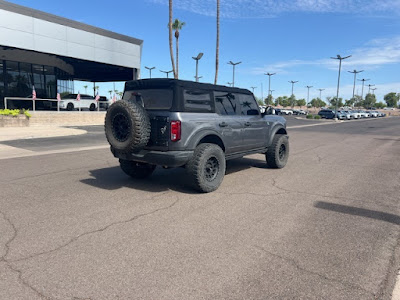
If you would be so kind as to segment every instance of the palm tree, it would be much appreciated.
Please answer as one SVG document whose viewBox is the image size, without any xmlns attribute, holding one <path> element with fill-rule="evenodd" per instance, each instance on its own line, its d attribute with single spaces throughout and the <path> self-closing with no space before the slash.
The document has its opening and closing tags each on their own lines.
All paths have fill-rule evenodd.
<svg viewBox="0 0 400 300">
<path fill-rule="evenodd" d="M 214 84 L 217 84 L 218 73 L 219 63 L 219 36 L 220 18 L 220 0 L 217 0 L 217 29 L 216 46 L 216 67 Z"/>
<path fill-rule="evenodd" d="M 87 94 L 87 90 L 88 86 L 86 85 L 82 87 L 86 88 L 85 89 L 85 94 Z"/>
<path fill-rule="evenodd" d="M 169 21 L 168 25 L 169 31 L 169 43 L 171 60 L 172 68 L 174 76 L 174 78 L 177 78 L 177 74 L 176 73 L 174 60 L 173 51 L 172 32 L 172 21 L 173 15 L 172 17 L 173 1 L 171 0 L 169 0 Z"/>
<path fill-rule="evenodd" d="M 185 22 L 181 22 L 180 20 L 176 19 L 172 25 L 172 29 L 175 30 L 176 46 L 176 75 L 175 79 L 178 79 L 179 69 L 179 32 L 185 24 Z"/>
<path fill-rule="evenodd" d="M 109 92 L 110 96 L 111 99 L 112 90 L 107 91 Z"/>
</svg>

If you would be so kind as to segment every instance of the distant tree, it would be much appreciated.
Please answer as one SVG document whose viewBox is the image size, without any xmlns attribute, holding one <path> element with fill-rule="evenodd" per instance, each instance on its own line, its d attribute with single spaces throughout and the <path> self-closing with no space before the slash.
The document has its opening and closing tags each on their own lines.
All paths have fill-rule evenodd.
<svg viewBox="0 0 400 300">
<path fill-rule="evenodd" d="M 268 95 L 268 97 L 264 99 L 264 103 L 267 105 L 273 105 L 274 101 L 273 103 L 273 99 L 272 95 Z"/>
<path fill-rule="evenodd" d="M 311 103 L 312 106 L 317 108 L 324 107 L 326 106 L 326 102 L 325 102 L 318 97 L 319 98 L 316 98 L 312 99 L 310 103 Z"/>
<path fill-rule="evenodd" d="M 327 97 L 327 99 L 330 103 L 331 107 L 336 107 L 337 98 L 335 97 Z M 338 107 L 342 107 L 343 105 L 343 99 L 341 98 L 339 98 Z"/>
<path fill-rule="evenodd" d="M 399 94 L 396 95 L 396 93 L 392 92 L 387 94 L 384 96 L 385 103 L 386 102 L 388 107 L 396 107 L 399 100 Z"/>
<path fill-rule="evenodd" d="M 295 95 L 291 95 L 289 98 L 289 105 L 293 108 L 296 104 L 296 99 Z"/>
<path fill-rule="evenodd" d="M 85 94 L 87 94 L 87 91 L 88 85 L 85 85 L 83 86 L 85 90 Z"/>
<path fill-rule="evenodd" d="M 297 101 L 297 105 L 301 107 L 306 105 L 306 100 L 304 99 L 300 99 L 298 100 Z"/>
<path fill-rule="evenodd" d="M 350 98 L 352 99 L 345 100 L 345 101 L 344 105 L 349 107 L 353 106 L 355 99 L 356 98 Z"/>
<path fill-rule="evenodd" d="M 376 104 L 375 102 L 375 107 L 378 109 L 382 109 L 387 106 L 385 104 L 381 102 L 377 102 Z"/>
<path fill-rule="evenodd" d="M 259 106 L 263 106 L 264 104 L 264 102 L 262 101 L 263 100 L 257 97 L 255 97 L 257 102 Z"/>
<path fill-rule="evenodd" d="M 365 98 L 364 103 L 363 101 L 363 105 L 365 108 L 372 107 L 374 106 L 376 102 L 376 98 L 374 94 L 368 93 Z"/>
<path fill-rule="evenodd" d="M 169 45 L 171 61 L 174 78 L 177 79 L 175 65 L 174 57 L 173 52 L 173 48 L 172 31 L 172 27 L 173 21 L 172 23 L 173 15 L 173 0 L 169 0 L 169 21 L 168 25 L 169 33 Z"/>
<path fill-rule="evenodd" d="M 276 99 L 275 104 L 278 105 L 280 105 L 284 107 L 290 106 L 290 99 L 286 96 L 281 96 L 277 98 Z"/>
<path fill-rule="evenodd" d="M 362 100 L 361 96 L 357 95 L 355 95 L 354 99 L 353 97 L 354 101 L 353 99 L 354 103 L 354 106 L 359 107 L 363 106 L 363 98 Z"/>
<path fill-rule="evenodd" d="M 110 96 L 111 99 L 112 90 L 107 91 L 109 92 Z"/>
<path fill-rule="evenodd" d="M 176 70 L 175 79 L 178 79 L 179 75 L 179 41 L 180 31 L 183 27 L 185 24 L 185 22 L 181 22 L 179 19 L 175 19 L 174 23 L 172 25 L 172 29 L 175 30 L 176 46 Z"/>
</svg>

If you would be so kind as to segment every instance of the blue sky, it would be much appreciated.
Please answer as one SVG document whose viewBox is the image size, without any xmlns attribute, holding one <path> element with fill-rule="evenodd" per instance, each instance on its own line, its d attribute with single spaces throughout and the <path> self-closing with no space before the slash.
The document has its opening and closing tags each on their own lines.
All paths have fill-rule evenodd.
<svg viewBox="0 0 400 300">
<path fill-rule="evenodd" d="M 268 88 L 268 77 L 263 74 L 269 72 L 277 72 L 271 79 L 271 87 L 274 97 L 291 94 L 290 80 L 299 81 L 294 87 L 294 92 L 297 98 L 307 98 L 306 84 L 314 87 L 310 89 L 310 99 L 319 95 L 317 88 L 323 88 L 322 97 L 334 96 L 336 92 L 338 69 L 338 61 L 330 59 L 338 54 L 343 56 L 352 55 L 349 59 L 343 61 L 340 96 L 346 99 L 351 97 L 353 86 L 353 74 L 346 72 L 354 69 L 365 71 L 357 75 L 358 79 L 371 79 L 365 84 L 374 84 L 378 101 L 383 101 L 383 95 L 389 92 L 400 92 L 400 0 L 293 0 L 221 0 L 220 49 L 220 63 L 218 83 L 225 85 L 232 80 L 232 67 L 226 63 L 231 60 L 243 62 L 236 67 L 235 86 L 246 88 L 256 86 L 255 95 L 261 98 L 261 84 L 265 98 Z M 153 77 L 165 77 L 159 70 L 171 70 L 168 40 L 168 0 L 94 1 L 13 0 L 12 2 L 144 40 L 142 56 L 142 78 L 147 78 L 150 74 L 143 66 L 157 67 L 152 72 Z M 179 78 L 187 80 L 194 80 L 195 70 L 195 61 L 191 58 L 201 52 L 205 53 L 199 64 L 199 74 L 201 82 L 213 82 L 215 71 L 215 49 L 216 39 L 215 0 L 174 0 L 174 17 L 186 23 L 180 35 Z M 101 94 L 107 95 L 111 84 L 101 84 Z M 361 94 L 361 82 L 357 80 L 356 93 Z M 116 88 L 121 91 L 124 85 L 117 82 Z M 78 83 L 75 88 L 83 91 L 82 84 Z M 364 94 L 369 90 L 366 86 Z"/>
</svg>

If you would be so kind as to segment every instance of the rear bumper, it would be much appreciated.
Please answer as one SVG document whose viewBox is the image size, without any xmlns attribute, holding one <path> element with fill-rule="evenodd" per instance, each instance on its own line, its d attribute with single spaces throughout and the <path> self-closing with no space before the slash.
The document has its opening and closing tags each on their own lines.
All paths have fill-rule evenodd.
<svg viewBox="0 0 400 300">
<path fill-rule="evenodd" d="M 122 153 L 116 150 L 111 147 L 111 151 L 115 157 L 126 160 L 142 162 L 157 165 L 171 167 L 179 167 L 185 165 L 193 155 L 194 151 L 170 151 L 166 152 L 158 151 L 142 150 L 136 153 Z"/>
</svg>

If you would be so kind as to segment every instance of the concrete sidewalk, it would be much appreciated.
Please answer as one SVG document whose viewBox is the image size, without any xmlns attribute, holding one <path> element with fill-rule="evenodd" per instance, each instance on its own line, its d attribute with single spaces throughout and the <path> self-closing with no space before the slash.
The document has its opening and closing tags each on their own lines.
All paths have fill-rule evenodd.
<svg viewBox="0 0 400 300">
<path fill-rule="evenodd" d="M 57 125 L 32 125 L 28 127 L 0 127 L 0 142 L 5 141 L 21 139 L 27 139 L 40 138 L 55 137 L 77 135 L 79 135 L 87 133 L 87 131 L 82 129 L 70 128 Z"/>
</svg>

